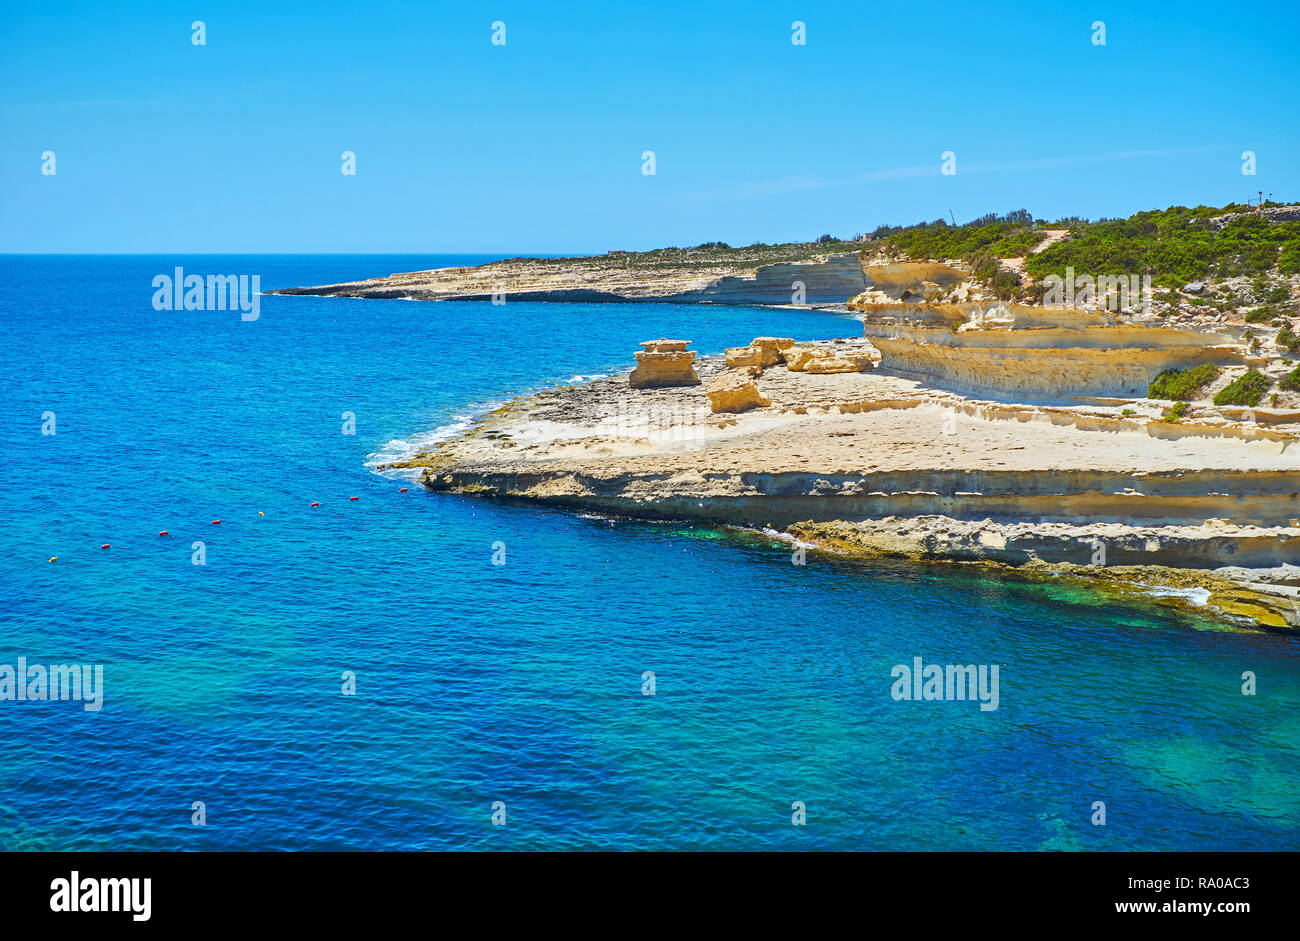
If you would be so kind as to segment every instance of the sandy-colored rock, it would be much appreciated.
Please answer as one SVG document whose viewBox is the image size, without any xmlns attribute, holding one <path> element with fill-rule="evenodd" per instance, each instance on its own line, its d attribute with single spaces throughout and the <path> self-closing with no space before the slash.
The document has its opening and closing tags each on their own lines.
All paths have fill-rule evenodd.
<svg viewBox="0 0 1300 941">
<path fill-rule="evenodd" d="M 756 384 L 745 372 L 727 372 L 709 381 L 705 388 L 712 412 L 744 412 L 756 407 L 767 406 L 772 403 L 758 391 Z"/>
<path fill-rule="evenodd" d="M 646 352 L 685 352 L 691 341 L 662 338 L 656 340 L 644 341 L 638 344 L 644 348 Z"/>
<path fill-rule="evenodd" d="M 829 355 L 820 355 L 812 357 L 805 365 L 804 371 L 815 374 L 860 372 L 873 367 L 873 360 L 869 353 L 862 351 L 852 351 L 836 352 L 832 351 Z"/>
<path fill-rule="evenodd" d="M 764 365 L 764 350 L 751 346 L 727 348 L 725 352 L 725 360 L 727 368 L 737 368 Z M 772 362 L 765 365 L 773 365 Z"/>
<path fill-rule="evenodd" d="M 794 371 L 803 371 L 806 365 L 818 352 L 817 347 L 802 345 L 796 345 L 782 351 L 782 357 L 788 368 Z"/>
<path fill-rule="evenodd" d="M 875 360 L 870 351 L 862 349 L 836 349 L 823 346 L 794 346 L 783 351 L 783 357 L 789 370 L 821 374 L 860 372 L 873 367 Z"/>
<path fill-rule="evenodd" d="M 697 385 L 701 382 L 693 364 L 697 352 L 685 350 L 690 341 L 664 339 L 641 342 L 645 350 L 633 354 L 638 364 L 627 377 L 630 388 L 652 388 Z"/>
<path fill-rule="evenodd" d="M 783 352 L 794 346 L 795 342 L 794 338 L 764 337 L 757 337 L 746 347 L 728 348 L 725 352 L 726 365 L 730 368 L 757 366 L 765 368 L 780 364 L 784 361 Z"/>
<path fill-rule="evenodd" d="M 766 367 L 777 365 L 783 362 L 782 352 L 795 344 L 795 340 L 791 338 L 767 337 L 758 337 L 750 342 L 750 347 L 760 351 L 759 365 Z"/>
</svg>

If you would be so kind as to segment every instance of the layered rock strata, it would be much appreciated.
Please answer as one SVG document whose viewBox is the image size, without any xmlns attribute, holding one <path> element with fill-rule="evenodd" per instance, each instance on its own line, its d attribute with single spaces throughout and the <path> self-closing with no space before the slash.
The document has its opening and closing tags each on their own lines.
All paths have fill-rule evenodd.
<svg viewBox="0 0 1300 941">
<path fill-rule="evenodd" d="M 663 387 L 699 385 L 700 379 L 693 366 L 697 352 L 687 350 L 690 341 L 660 339 L 641 343 L 645 350 L 633 354 L 638 364 L 628 376 L 629 387 L 637 389 Z"/>
<path fill-rule="evenodd" d="M 1212 418 L 1173 425 L 1162 420 L 1159 406 L 1142 405 L 1140 412 L 1115 405 L 1041 406 L 971 400 L 878 371 L 819 374 L 782 367 L 727 369 L 722 359 L 704 359 L 697 366 L 706 386 L 630 390 L 626 383 L 608 382 L 559 389 L 513 403 L 467 433 L 405 463 L 433 490 L 517 498 L 636 516 L 774 527 L 831 550 L 1006 564 L 1095 567 L 1100 548 L 1108 574 L 1124 567 L 1177 567 L 1198 585 L 1214 585 L 1217 609 L 1275 627 L 1297 623 L 1286 579 L 1264 573 L 1300 560 L 1300 421 L 1245 426 Z M 1228 606 L 1220 582 L 1228 581 L 1245 593 L 1238 608 Z M 737 393 L 744 412 L 714 413 Z"/>
<path fill-rule="evenodd" d="M 673 255 L 674 260 L 651 260 L 652 252 L 628 258 L 625 266 L 618 257 L 603 256 L 557 259 L 514 259 L 482 265 L 393 274 L 383 278 L 310 287 L 287 288 L 269 293 L 440 301 L 451 300 L 520 300 L 577 302 L 648 301 L 652 302 L 828 306 L 843 304 L 869 286 L 856 252 L 839 252 L 788 262 L 756 264 L 742 256 L 735 260 L 703 254 L 698 262 L 689 253 Z"/>
<path fill-rule="evenodd" d="M 1154 317 L 1097 310 L 1030 306 L 981 297 L 979 286 L 961 279 L 959 269 L 932 263 L 900 263 L 865 267 L 873 286 L 846 305 L 863 315 L 863 333 L 880 352 L 882 368 L 942 387 L 976 394 L 1044 400 L 1092 396 L 1141 397 L 1154 377 L 1164 370 L 1190 368 L 1204 363 L 1235 365 L 1247 362 L 1247 350 L 1238 338 L 1226 333 L 1169 326 Z"/>
</svg>

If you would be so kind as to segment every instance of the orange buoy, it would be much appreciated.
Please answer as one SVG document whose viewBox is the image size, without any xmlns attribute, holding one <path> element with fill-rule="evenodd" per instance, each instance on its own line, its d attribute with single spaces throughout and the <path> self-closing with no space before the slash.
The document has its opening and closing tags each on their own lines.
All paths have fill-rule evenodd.
<svg viewBox="0 0 1300 941">
<path fill-rule="evenodd" d="M 348 499 L 351 501 L 356 501 L 360 498 L 356 496 L 352 496 Z"/>
<path fill-rule="evenodd" d="M 168 536 L 169 532 L 165 530 L 158 532 L 159 537 L 160 536 Z"/>
<path fill-rule="evenodd" d="M 310 503 L 311 507 L 317 507 L 320 505 L 319 502 L 312 502 L 314 503 Z"/>
<path fill-rule="evenodd" d="M 399 492 L 406 492 L 410 489 L 407 487 L 403 487 L 399 489 Z"/>
<path fill-rule="evenodd" d="M 106 550 L 110 548 L 110 544 L 106 543 L 101 545 L 101 550 Z"/>
</svg>

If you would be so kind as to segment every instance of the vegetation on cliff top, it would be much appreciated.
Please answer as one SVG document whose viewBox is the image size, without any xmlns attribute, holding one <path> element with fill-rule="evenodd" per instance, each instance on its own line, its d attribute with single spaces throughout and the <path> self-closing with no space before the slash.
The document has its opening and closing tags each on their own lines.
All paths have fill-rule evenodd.
<svg viewBox="0 0 1300 941">
<path fill-rule="evenodd" d="M 972 263 L 981 258 L 1021 257 L 1043 240 L 1043 236 L 1036 234 L 1033 216 L 1023 208 L 999 217 L 991 214 L 955 227 L 942 219 L 909 227 L 881 226 L 873 234 L 873 239 L 881 241 L 887 251 L 916 259 L 960 259 Z"/>
<path fill-rule="evenodd" d="M 1028 259 L 1027 271 L 1037 279 L 1052 273 L 1064 276 L 1066 266 L 1081 272 L 1113 274 L 1129 273 L 1150 274 L 1157 285 L 1177 287 L 1200 279 L 1260 275 L 1276 268 L 1281 274 L 1300 273 L 1300 221 L 1277 221 L 1249 211 L 1250 207 L 1233 205 L 1218 209 L 1202 206 L 1192 208 L 1182 207 L 1140 212 L 1128 218 L 1070 225 L 1071 237 Z M 1212 218 L 1233 213 L 1241 214 L 1217 226 L 1211 223 Z"/>
<path fill-rule="evenodd" d="M 1178 207 L 1140 212 L 1124 219 L 1082 220 L 1074 217 L 1049 223 L 1021 209 L 1003 216 L 988 215 L 959 226 L 942 220 L 905 227 L 881 226 L 872 237 L 886 251 L 914 259 L 959 259 L 971 265 L 977 279 L 993 285 L 999 295 L 1015 290 L 1009 281 L 1000 289 L 994 278 L 998 269 L 991 259 L 1026 256 L 1026 272 L 1039 281 L 1049 273 L 1064 277 L 1067 266 L 1079 274 L 1151 274 L 1154 284 L 1172 288 L 1203 279 L 1261 275 L 1274 271 L 1283 275 L 1300 273 L 1300 221 L 1270 219 L 1239 203 L 1221 207 Z M 1028 252 L 1043 241 L 1042 229 L 1067 228 L 1070 236 L 1033 256 Z M 1266 284 L 1264 297 L 1271 302 L 1286 300 L 1290 292 Z M 1220 300 L 1228 304 L 1242 299 L 1225 297 Z M 1234 218 L 1211 222 L 1218 217 L 1236 214 Z"/>
<path fill-rule="evenodd" d="M 816 241 L 778 244 L 756 243 L 746 246 L 733 246 L 721 241 L 706 242 L 692 247 L 668 247 L 639 252 L 613 250 L 603 255 L 566 258 L 507 258 L 510 263 L 544 266 L 580 263 L 585 269 L 610 269 L 617 268 L 646 270 L 691 268 L 696 267 L 749 269 L 771 264 L 809 261 L 819 256 L 860 251 L 863 246 L 860 239 L 846 240 L 824 235 Z"/>
<path fill-rule="evenodd" d="M 1022 298 L 1031 302 L 1041 293 L 1042 279 L 1052 273 L 1063 277 L 1067 267 L 1086 275 L 1151 275 L 1154 285 L 1176 289 L 1194 281 L 1242 276 L 1256 279 L 1247 289 L 1220 288 L 1190 299 L 1190 304 L 1223 310 L 1263 303 L 1291 305 L 1289 288 L 1268 279 L 1272 275 L 1300 274 L 1300 220 L 1272 219 L 1241 203 L 1221 207 L 1174 207 L 1137 213 L 1127 218 L 1088 220 L 1071 217 L 1048 222 L 1021 208 L 1003 215 L 989 214 L 956 226 L 943 219 L 906 226 L 880 226 L 867 237 L 841 238 L 826 234 L 814 241 L 738 246 L 715 240 L 690 247 L 667 247 L 643 252 L 611 251 L 604 255 L 575 258 L 513 258 L 510 263 L 547 266 L 574 262 L 591 269 L 755 268 L 775 263 L 808 261 L 828 254 L 859 252 L 864 258 L 881 253 L 918 260 L 958 260 L 969 267 L 975 280 L 985 283 L 1002 299 Z M 1025 258 L 1025 272 L 1038 283 L 1022 285 L 1019 276 L 998 264 L 1005 258 Z M 1034 255 L 1029 253 L 1045 240 L 1044 229 L 1068 229 L 1068 236 Z M 1278 310 L 1272 306 L 1254 316 L 1253 322 L 1268 322 Z M 1169 302 L 1177 299 L 1172 293 L 1159 295 Z"/>
</svg>

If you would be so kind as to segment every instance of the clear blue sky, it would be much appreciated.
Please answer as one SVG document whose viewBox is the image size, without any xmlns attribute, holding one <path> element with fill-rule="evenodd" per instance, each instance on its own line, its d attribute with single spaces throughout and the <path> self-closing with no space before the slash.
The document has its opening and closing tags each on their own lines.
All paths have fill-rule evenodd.
<svg viewBox="0 0 1300 941">
<path fill-rule="evenodd" d="M 1260 188 L 1281 200 L 1300 200 L 1300 3 L 927 2 L 525 3 L 243 2 L 3 3 L 0 37 L 0 252 L 557 252 L 647 248 L 720 239 L 734 244 L 851 235 L 880 225 L 1027 207 L 1039 217 L 1123 215 L 1144 208 L 1243 201 Z M 1256 152 L 1258 176 L 1241 175 L 1243 150 Z M 356 177 L 339 172 L 344 149 L 357 153 Z M 940 154 L 957 154 L 957 175 L 940 175 Z M 807 46 L 790 43 L 794 20 L 807 23 Z M 641 175 L 643 150 L 656 152 L 657 175 Z M 489 43 L 494 20 L 506 22 L 506 46 Z M 205 21 L 207 45 L 191 45 L 193 20 Z M 57 174 L 41 175 L 41 153 L 55 152 Z M 1106 23 L 1106 46 L 1090 42 L 1095 20 Z"/>
</svg>

